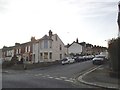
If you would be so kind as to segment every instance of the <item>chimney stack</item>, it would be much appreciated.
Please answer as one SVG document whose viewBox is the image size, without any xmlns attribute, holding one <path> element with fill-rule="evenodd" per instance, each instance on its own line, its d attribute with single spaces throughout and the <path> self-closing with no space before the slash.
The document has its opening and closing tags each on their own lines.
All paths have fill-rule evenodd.
<svg viewBox="0 0 120 90">
<path fill-rule="evenodd" d="M 49 30 L 49 36 L 52 37 L 52 32 L 53 31 Z"/>
<path fill-rule="evenodd" d="M 35 37 L 31 37 L 31 41 L 36 41 Z"/>
</svg>

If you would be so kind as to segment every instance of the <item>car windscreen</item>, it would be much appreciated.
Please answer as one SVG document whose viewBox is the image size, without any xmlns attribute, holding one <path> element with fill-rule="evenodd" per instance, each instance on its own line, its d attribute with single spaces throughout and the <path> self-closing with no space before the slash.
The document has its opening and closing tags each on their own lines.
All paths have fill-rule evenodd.
<svg viewBox="0 0 120 90">
<path fill-rule="evenodd" d="M 61 61 L 67 61 L 67 59 L 65 58 Z"/>
<path fill-rule="evenodd" d="M 97 56 L 94 58 L 105 58 L 105 56 Z"/>
</svg>

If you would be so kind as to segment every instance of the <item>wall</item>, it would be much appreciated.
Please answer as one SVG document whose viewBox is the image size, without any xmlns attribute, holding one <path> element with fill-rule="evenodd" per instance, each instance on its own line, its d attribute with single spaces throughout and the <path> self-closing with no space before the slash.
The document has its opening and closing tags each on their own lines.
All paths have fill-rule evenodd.
<svg viewBox="0 0 120 90">
<path fill-rule="evenodd" d="M 0 49 L 0 58 L 2 58 L 2 49 Z"/>
<path fill-rule="evenodd" d="M 68 48 L 68 52 L 69 54 L 71 53 L 78 54 L 76 53 L 81 54 L 82 50 L 82 46 L 76 43 L 74 43 Z"/>
<path fill-rule="evenodd" d="M 66 51 L 64 45 L 64 44 L 61 40 L 57 34 L 55 34 L 52 36 L 53 42 L 52 46 L 53 48 L 53 60 L 59 60 L 64 58 L 65 56 Z M 62 58 L 60 58 L 60 54 L 62 54 Z M 60 49 L 60 44 L 62 49 L 61 51 Z M 57 41 L 56 39 L 57 36 Z"/>
</svg>

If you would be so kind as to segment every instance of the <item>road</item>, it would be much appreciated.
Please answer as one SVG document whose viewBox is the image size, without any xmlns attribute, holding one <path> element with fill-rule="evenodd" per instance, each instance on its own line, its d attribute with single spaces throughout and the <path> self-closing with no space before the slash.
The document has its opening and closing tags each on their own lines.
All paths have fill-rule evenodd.
<svg viewBox="0 0 120 90">
<path fill-rule="evenodd" d="M 95 88 L 92 86 L 86 85 L 79 82 L 75 79 L 75 77 L 84 71 L 89 69 L 94 66 L 91 61 L 85 61 L 87 62 L 82 62 L 70 64 L 62 65 L 56 65 L 43 68 L 39 68 L 30 70 L 22 70 L 18 71 L 12 70 L 8 70 L 2 74 L 2 88 Z"/>
</svg>

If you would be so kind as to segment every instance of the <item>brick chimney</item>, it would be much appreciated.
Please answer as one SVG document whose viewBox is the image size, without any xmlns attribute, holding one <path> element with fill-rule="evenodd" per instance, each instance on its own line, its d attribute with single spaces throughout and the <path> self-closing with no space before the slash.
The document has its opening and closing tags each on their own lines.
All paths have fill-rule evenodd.
<svg viewBox="0 0 120 90">
<path fill-rule="evenodd" d="M 15 47 L 16 46 L 20 45 L 20 43 L 15 43 Z"/>
<path fill-rule="evenodd" d="M 49 34 L 50 38 L 51 38 L 53 34 L 51 30 L 49 30 Z"/>
<path fill-rule="evenodd" d="M 36 41 L 35 37 L 31 37 L 31 41 L 34 42 L 32 41 Z"/>
<path fill-rule="evenodd" d="M 79 43 L 78 37 L 76 40 L 76 43 Z"/>
</svg>

